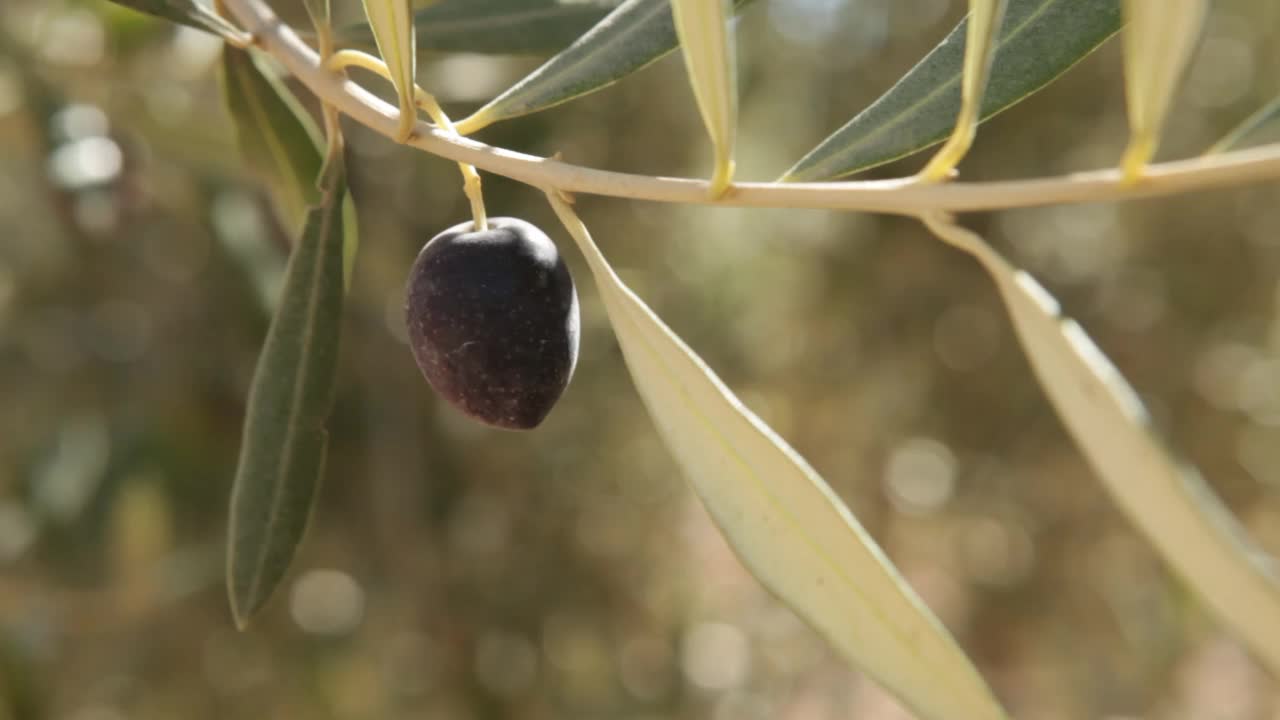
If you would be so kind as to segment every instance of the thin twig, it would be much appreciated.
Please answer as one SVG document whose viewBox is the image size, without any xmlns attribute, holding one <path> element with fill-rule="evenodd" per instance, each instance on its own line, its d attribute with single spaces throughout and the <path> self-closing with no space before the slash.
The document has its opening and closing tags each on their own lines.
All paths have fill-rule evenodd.
<svg viewBox="0 0 1280 720">
<path fill-rule="evenodd" d="M 731 206 L 853 210 L 911 215 L 933 210 L 960 212 L 1154 197 L 1280 179 L 1280 144 L 1148 166 L 1140 183 L 1124 186 L 1119 170 L 1108 169 L 1047 178 L 996 182 L 929 184 L 915 182 L 912 178 L 878 181 L 813 183 L 737 183 L 727 195 L 712 201 L 707 181 L 680 178 L 654 177 L 598 170 L 507 150 L 454 136 L 420 121 L 409 145 L 453 161 L 464 163 L 541 188 L 552 187 L 562 191 L 653 201 Z M 347 79 L 321 69 L 318 56 L 260 0 L 223 0 L 233 15 L 258 39 L 260 45 L 322 100 L 330 103 L 354 120 L 387 137 L 395 137 L 398 110 Z"/>
</svg>

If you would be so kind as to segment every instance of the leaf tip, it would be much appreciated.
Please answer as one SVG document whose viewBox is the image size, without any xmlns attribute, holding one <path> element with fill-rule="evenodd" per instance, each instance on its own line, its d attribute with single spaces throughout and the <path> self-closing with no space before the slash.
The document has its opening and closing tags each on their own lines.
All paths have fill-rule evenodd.
<svg viewBox="0 0 1280 720">
<path fill-rule="evenodd" d="M 237 631 L 245 631 L 256 609 L 246 606 L 245 599 L 241 597 L 242 593 L 238 591 L 234 579 L 234 575 L 229 569 L 229 576 L 227 586 L 229 604 L 233 621 Z"/>
</svg>

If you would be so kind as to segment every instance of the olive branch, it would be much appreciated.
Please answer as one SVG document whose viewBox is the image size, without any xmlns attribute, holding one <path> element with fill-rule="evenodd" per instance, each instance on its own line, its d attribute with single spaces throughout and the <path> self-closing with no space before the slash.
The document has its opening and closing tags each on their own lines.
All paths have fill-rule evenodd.
<svg viewBox="0 0 1280 720">
<path fill-rule="evenodd" d="M 1280 146 L 1271 145 L 1149 165 L 1140 183 L 1126 183 L 1122 170 L 1115 168 L 1033 179 L 989 182 L 924 183 L 914 178 L 866 181 L 824 182 L 736 182 L 726 195 L 712 198 L 707 180 L 637 175 L 590 168 L 484 144 L 420 121 L 405 144 L 446 159 L 463 163 L 537 187 L 584 194 L 658 202 L 769 208 L 824 209 L 915 215 L 941 210 L 955 212 L 990 211 L 1058 204 L 1124 200 L 1180 194 L 1280 179 Z M 398 110 L 343 75 L 325 70 L 318 55 L 261 0 L 223 0 L 257 46 L 269 54 L 317 96 L 363 126 L 391 139 L 397 135 Z"/>
<path fill-rule="evenodd" d="M 974 257 L 992 279 L 1044 391 L 1114 500 L 1208 609 L 1272 671 L 1280 676 L 1280 586 L 1269 564 L 1197 473 L 1156 433 L 1136 393 L 1077 323 L 1061 315 L 1057 302 L 1028 273 L 1010 264 L 978 235 L 956 224 L 953 213 L 1170 195 L 1280 179 L 1280 144 L 1218 152 L 1248 132 L 1242 129 L 1201 157 L 1152 164 L 1166 114 L 1208 9 L 1204 0 L 1124 0 L 1125 73 L 1131 134 L 1119 167 L 1060 176 L 997 182 L 954 181 L 954 168 L 968 151 L 980 120 L 992 114 L 984 104 L 1004 17 L 1013 5 L 1071 13 L 1072 3 L 971 0 L 969 20 L 938 50 L 963 54 L 959 108 L 943 145 L 918 176 L 878 181 L 804 181 L 807 157 L 780 182 L 739 182 L 732 177 L 736 100 L 729 18 L 737 5 L 726 0 L 669 0 L 695 99 L 714 149 L 715 167 L 711 181 L 616 173 L 486 145 L 460 135 L 502 118 L 490 106 L 455 124 L 413 80 L 414 29 L 401 0 L 366 0 L 366 10 L 383 59 L 333 47 L 325 0 L 309 0 L 321 52 L 314 50 L 262 0 L 221 0 L 221 10 L 239 26 L 233 38 L 270 55 L 322 102 L 329 145 L 318 195 L 293 201 L 303 232 L 291 259 L 285 293 L 258 366 L 233 501 L 229 581 L 236 620 L 242 625 L 265 603 L 286 571 L 306 525 L 323 463 L 342 291 L 354 252 L 341 199 L 345 192 L 335 112 L 398 142 L 460 164 L 477 229 L 487 227 L 477 169 L 509 177 L 541 190 L 586 259 L 637 389 L 665 442 L 728 541 L 754 575 L 842 654 L 925 718 L 1003 718 L 1006 713 L 966 656 L 829 486 L 785 441 L 751 412 L 697 355 L 615 273 L 572 206 L 574 193 L 661 202 L 751 207 L 834 209 L 916 217 L 942 241 Z M 392 80 L 400 100 L 392 107 L 338 71 L 354 65 Z M 299 133 L 282 126 L 261 146 L 290 166 L 284 140 Z M 269 83 L 255 84 L 252 63 L 239 63 L 240 81 L 272 103 Z M 667 4 L 627 0 L 616 13 L 644 10 L 648 21 Z M 416 120 L 417 108 L 426 109 L 435 124 Z M 1001 100 L 1009 105 L 1035 89 Z"/>
</svg>

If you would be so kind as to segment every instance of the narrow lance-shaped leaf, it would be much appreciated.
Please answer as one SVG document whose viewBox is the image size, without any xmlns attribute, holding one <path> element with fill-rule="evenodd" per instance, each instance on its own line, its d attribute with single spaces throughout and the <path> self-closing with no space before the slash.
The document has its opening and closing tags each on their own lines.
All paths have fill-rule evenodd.
<svg viewBox="0 0 1280 720">
<path fill-rule="evenodd" d="M 148 14 L 216 34 L 238 47 L 246 47 L 251 39 L 249 35 L 235 26 L 219 15 L 210 7 L 198 0 L 111 0 L 117 4 Z"/>
<path fill-rule="evenodd" d="M 262 71 L 248 51 L 225 47 L 223 51 L 221 77 L 225 101 L 233 122 L 243 159 L 268 186 L 281 223 L 294 235 L 300 231 L 308 209 L 320 197 L 316 185 L 323 158 L 320 132 L 295 97 L 277 78 Z"/>
<path fill-rule="evenodd" d="M 952 135 L 921 172 L 921 178 L 927 180 L 939 180 L 947 177 L 969 150 L 975 137 L 981 103 L 986 87 L 995 47 L 995 38 L 1006 9 L 1006 0 L 971 0 L 961 85 L 961 105 Z"/>
<path fill-rule="evenodd" d="M 1056 301 L 1028 274 L 1011 266 L 978 236 L 941 216 L 931 216 L 925 221 L 934 233 L 978 259 L 994 280 L 1035 373 L 1058 414 L 1111 495 L 1169 565 L 1217 617 L 1275 674 L 1280 675 L 1280 585 L 1262 551 L 1251 543 L 1233 517 L 1193 468 L 1176 458 L 1157 435 L 1143 404 L 1123 377 L 1077 323 L 1061 315 Z"/>
<path fill-rule="evenodd" d="M 699 111 L 714 147 L 715 167 L 711 183 L 712 196 L 722 195 L 731 183 L 734 170 L 734 145 L 737 121 L 736 53 L 733 32 L 729 23 L 733 13 L 731 0 L 669 0 L 683 53 L 686 69 Z"/>
<path fill-rule="evenodd" d="M 944 140 L 955 128 L 961 105 L 961 81 L 969 19 L 962 21 L 943 41 L 882 96 L 811 151 L 783 176 L 783 181 L 814 181 L 838 178 L 910 155 Z M 1120 0 L 1008 0 L 981 106 L 980 119 L 984 121 L 1041 89 L 1114 35 L 1122 25 Z"/>
<path fill-rule="evenodd" d="M 564 2 L 560 0 L 445 0 L 430 7 L 418 9 L 414 16 L 418 48 L 423 50 L 496 54 L 550 54 L 565 48 L 602 19 L 616 6 L 617 2 Z M 373 42 L 368 25 L 343 27 L 337 34 L 343 44 L 357 44 Z"/>
<path fill-rule="evenodd" d="M 1208 0 L 1124 0 L 1125 29 L 1124 34 L 1124 62 L 1127 105 L 1130 129 L 1130 139 L 1121 164 L 1125 178 L 1130 181 L 1136 180 L 1155 153 L 1171 102 L 1199 38 L 1208 8 Z"/>
<path fill-rule="evenodd" d="M 660 59 L 675 49 L 678 43 L 669 0 L 626 0 L 576 41 L 509 89 L 468 117 L 454 123 L 461 134 L 470 134 L 495 122 L 540 111 L 604 88 Z M 739 9 L 752 0 L 735 0 L 734 5 Z"/>
<path fill-rule="evenodd" d="M 334 158 L 327 164 L 320 204 L 308 213 L 306 226 L 288 262 L 282 296 L 259 358 L 249 396 L 241 451 L 231 501 L 227 579 L 232 611 L 240 628 L 265 604 L 286 573 L 307 526 L 323 471 L 327 444 L 326 421 L 331 409 L 343 308 L 343 209 L 346 192 L 342 158 Z"/>
<path fill-rule="evenodd" d="M 1280 97 L 1277 97 L 1248 117 L 1205 151 L 1206 155 L 1229 151 L 1257 142 L 1270 132 L 1280 138 Z"/>
<path fill-rule="evenodd" d="M 1006 717 L 980 676 L 941 624 L 915 594 L 858 522 L 817 473 L 762 421 L 746 408 L 700 359 L 615 274 L 572 209 L 561 199 L 551 194 L 552 206 L 586 257 L 639 394 L 683 472 L 745 566 L 770 590 L 827 639 L 844 657 L 884 685 L 924 720 L 984 720 Z"/>
<path fill-rule="evenodd" d="M 410 0 L 363 0 L 364 8 L 380 54 L 389 71 L 391 81 L 397 92 L 399 100 L 400 120 L 396 138 L 399 142 L 406 142 L 410 136 L 417 119 L 415 98 L 416 54 L 416 34 L 413 22 Z"/>
</svg>

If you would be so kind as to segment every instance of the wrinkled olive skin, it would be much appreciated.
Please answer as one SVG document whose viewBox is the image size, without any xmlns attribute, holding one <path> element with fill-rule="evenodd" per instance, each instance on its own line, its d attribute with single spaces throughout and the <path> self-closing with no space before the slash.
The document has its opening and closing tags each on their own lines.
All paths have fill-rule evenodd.
<svg viewBox="0 0 1280 720">
<path fill-rule="evenodd" d="M 537 227 L 515 218 L 490 218 L 487 231 L 475 232 L 470 221 L 441 232 L 424 246 L 412 267 L 407 289 L 407 326 L 415 359 L 427 381 L 443 397 L 468 416 L 494 427 L 516 430 L 532 429 L 542 422 L 566 388 L 576 365 L 580 330 L 579 307 L 573 280 L 554 243 Z"/>
</svg>

